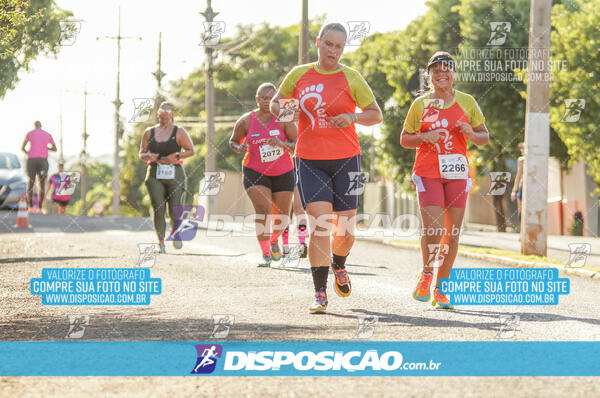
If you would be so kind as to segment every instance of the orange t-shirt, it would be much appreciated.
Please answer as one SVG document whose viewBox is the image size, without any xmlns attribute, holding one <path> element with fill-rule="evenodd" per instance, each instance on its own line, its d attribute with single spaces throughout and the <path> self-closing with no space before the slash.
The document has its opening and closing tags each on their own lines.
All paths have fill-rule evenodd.
<svg viewBox="0 0 600 398">
<path fill-rule="evenodd" d="M 456 123 L 460 121 L 468 123 L 475 128 L 484 123 L 485 119 L 475 99 L 468 94 L 455 90 L 453 102 L 441 107 L 441 100 L 431 99 L 429 93 L 415 99 L 410 108 L 404 123 L 404 130 L 411 134 L 417 134 L 440 128 L 441 139 L 434 144 L 424 142 L 417 147 L 413 173 L 418 176 L 432 178 L 441 178 L 439 168 L 438 155 L 459 154 L 466 156 L 467 144 L 466 136 L 460 130 Z"/>
<path fill-rule="evenodd" d="M 291 70 L 284 79 L 279 90 L 283 97 L 298 99 L 300 110 L 296 148 L 296 156 L 303 159 L 327 160 L 348 158 L 361 153 L 360 146 L 354 124 L 342 129 L 335 127 L 328 121 L 327 117 L 334 116 L 345 113 L 354 113 L 357 106 L 362 109 L 374 102 L 375 98 L 370 88 L 359 72 L 344 65 L 335 71 L 326 71 L 319 69 L 315 62 L 298 66 Z"/>
</svg>

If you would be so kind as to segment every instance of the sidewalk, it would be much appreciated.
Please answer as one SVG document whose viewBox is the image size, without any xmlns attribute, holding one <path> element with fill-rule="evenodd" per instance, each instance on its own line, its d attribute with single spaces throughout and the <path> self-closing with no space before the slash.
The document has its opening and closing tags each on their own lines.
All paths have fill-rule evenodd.
<svg viewBox="0 0 600 398">
<path fill-rule="evenodd" d="M 489 248 L 509 251 L 519 255 L 521 250 L 520 234 L 516 233 L 512 233 L 490 232 L 470 229 L 466 228 L 462 233 L 460 239 L 460 245 L 479 248 Z M 568 263 L 570 255 L 570 244 L 577 246 L 585 243 L 590 245 L 591 251 L 586 260 L 585 265 L 593 267 L 600 268 L 600 238 L 583 237 L 573 236 L 548 236 L 548 248 L 546 257 L 553 260 Z M 371 239 L 379 241 L 395 241 L 418 244 L 420 240 L 419 230 L 381 229 L 376 230 L 368 229 L 358 229 L 356 235 L 358 239 Z"/>
</svg>

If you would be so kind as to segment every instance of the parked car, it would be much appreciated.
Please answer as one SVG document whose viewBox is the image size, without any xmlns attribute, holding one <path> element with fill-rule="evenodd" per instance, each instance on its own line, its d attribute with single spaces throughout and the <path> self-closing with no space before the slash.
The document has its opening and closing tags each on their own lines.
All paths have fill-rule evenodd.
<svg viewBox="0 0 600 398">
<path fill-rule="evenodd" d="M 0 208 L 9 208 L 14 209 L 18 208 L 18 203 L 21 197 L 21 195 L 26 194 L 27 182 L 27 178 L 20 161 L 14 153 L 0 152 Z"/>
</svg>

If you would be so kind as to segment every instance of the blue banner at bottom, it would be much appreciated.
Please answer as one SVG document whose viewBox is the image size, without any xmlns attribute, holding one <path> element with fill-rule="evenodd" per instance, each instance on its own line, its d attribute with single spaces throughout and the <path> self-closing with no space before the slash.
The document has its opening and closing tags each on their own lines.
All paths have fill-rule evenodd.
<svg viewBox="0 0 600 398">
<path fill-rule="evenodd" d="M 596 364 L 600 353 L 600 342 L 373 342 L 361 341 L 327 342 L 226 342 L 222 341 L 204 342 L 0 342 L 0 376 L 256 376 L 600 376 L 600 367 Z"/>
</svg>

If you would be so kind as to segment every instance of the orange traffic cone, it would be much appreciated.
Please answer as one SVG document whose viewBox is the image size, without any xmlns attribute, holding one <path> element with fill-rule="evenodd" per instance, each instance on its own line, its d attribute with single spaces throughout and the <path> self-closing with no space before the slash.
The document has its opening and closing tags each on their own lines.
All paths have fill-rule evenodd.
<svg viewBox="0 0 600 398">
<path fill-rule="evenodd" d="M 25 197 L 23 193 L 19 202 L 18 209 L 16 225 L 13 227 L 18 228 L 31 228 L 30 224 L 29 223 L 28 213 L 28 209 Z"/>
</svg>

